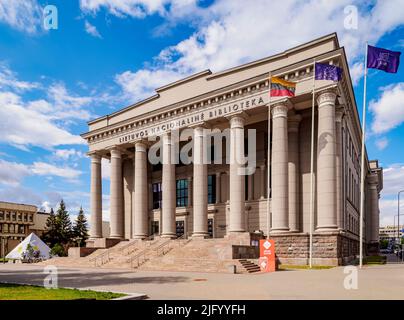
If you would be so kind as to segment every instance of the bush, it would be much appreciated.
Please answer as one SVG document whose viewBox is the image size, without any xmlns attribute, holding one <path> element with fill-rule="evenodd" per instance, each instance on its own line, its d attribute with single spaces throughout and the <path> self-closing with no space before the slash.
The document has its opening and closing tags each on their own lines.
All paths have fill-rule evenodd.
<svg viewBox="0 0 404 320">
<path fill-rule="evenodd" d="M 66 256 L 65 249 L 61 244 L 57 243 L 51 249 L 50 254 L 53 256 Z"/>
</svg>

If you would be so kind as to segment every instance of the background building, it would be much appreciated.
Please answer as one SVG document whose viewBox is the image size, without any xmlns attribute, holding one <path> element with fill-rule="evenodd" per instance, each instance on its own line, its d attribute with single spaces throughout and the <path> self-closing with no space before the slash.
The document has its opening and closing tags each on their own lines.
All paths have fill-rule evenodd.
<svg viewBox="0 0 404 320">
<path fill-rule="evenodd" d="M 381 227 L 380 226 L 379 232 L 380 240 L 390 240 L 388 241 L 396 240 L 398 235 L 398 227 L 396 226 L 389 225 Z M 404 225 L 400 225 L 400 229 L 399 227 L 400 233 L 400 238 L 402 238 L 404 234 L 403 233 Z"/>
<path fill-rule="evenodd" d="M 28 235 L 33 232 L 40 236 L 42 235 L 45 228 L 46 220 L 49 214 L 37 211 L 37 207 L 33 205 L 21 204 L 6 202 L 0 202 L 0 256 L 3 257 L 15 247 Z"/>
</svg>

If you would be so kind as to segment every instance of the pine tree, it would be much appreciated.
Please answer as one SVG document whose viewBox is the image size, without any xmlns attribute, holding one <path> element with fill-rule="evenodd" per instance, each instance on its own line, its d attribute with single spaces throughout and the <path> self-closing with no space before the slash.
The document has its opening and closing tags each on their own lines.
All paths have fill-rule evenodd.
<svg viewBox="0 0 404 320">
<path fill-rule="evenodd" d="M 58 226 L 54 212 L 53 208 L 51 208 L 50 214 L 48 218 L 47 217 L 46 226 L 45 224 L 46 229 L 43 236 L 44 241 L 47 242 L 52 248 L 59 241 L 58 232 Z"/>
<path fill-rule="evenodd" d="M 85 246 L 85 240 L 87 240 L 89 236 L 88 235 L 88 231 L 87 220 L 84 214 L 82 207 L 81 207 L 73 227 L 73 234 L 76 240 L 80 247 Z"/>
<path fill-rule="evenodd" d="M 58 231 L 58 243 L 63 244 L 61 245 L 66 245 L 71 241 L 72 235 L 72 223 L 70 219 L 69 214 L 66 208 L 65 204 L 63 200 L 61 200 L 58 210 L 57 209 L 56 219 Z"/>
</svg>

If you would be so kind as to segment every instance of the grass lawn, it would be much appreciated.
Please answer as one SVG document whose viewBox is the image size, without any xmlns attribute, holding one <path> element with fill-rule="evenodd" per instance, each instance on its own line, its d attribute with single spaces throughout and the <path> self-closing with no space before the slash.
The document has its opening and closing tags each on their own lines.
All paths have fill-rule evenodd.
<svg viewBox="0 0 404 320">
<path fill-rule="evenodd" d="M 0 300 L 64 300 L 85 299 L 108 300 L 125 296 L 125 294 L 120 294 L 108 292 L 100 292 L 88 290 L 67 289 L 63 288 L 53 289 L 47 289 L 43 287 L 26 285 L 0 283 Z"/>
</svg>

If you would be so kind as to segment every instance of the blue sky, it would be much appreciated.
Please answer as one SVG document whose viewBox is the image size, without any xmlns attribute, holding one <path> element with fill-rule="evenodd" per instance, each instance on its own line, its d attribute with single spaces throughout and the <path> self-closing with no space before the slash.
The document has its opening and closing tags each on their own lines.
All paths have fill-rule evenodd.
<svg viewBox="0 0 404 320">
<path fill-rule="evenodd" d="M 89 208 L 89 161 L 85 155 L 87 147 L 79 135 L 87 130 L 86 121 L 112 112 L 153 94 L 155 88 L 207 68 L 216 71 L 274 54 L 332 32 L 337 32 L 340 42 L 346 49 L 354 83 L 358 106 L 362 107 L 364 42 L 368 40 L 370 44 L 400 51 L 404 50 L 404 10 L 404 0 L 342 1 L 254 0 L 249 1 L 235 0 L 48 0 L 0 0 L 0 142 L 0 199 L 35 204 L 48 209 L 64 198 L 72 214 L 76 214 L 81 204 L 87 213 Z M 393 75 L 374 70 L 369 70 L 368 87 L 367 146 L 370 159 L 378 158 L 385 171 L 385 186 L 381 201 L 381 224 L 392 223 L 396 208 L 396 192 L 404 187 L 404 150 L 403 146 L 404 126 L 404 73 L 402 64 L 398 74 Z M 42 10 L 47 5 L 55 5 L 58 10 L 58 29 L 44 30 Z M 104 214 L 108 219 L 108 164 L 104 162 Z"/>
</svg>

